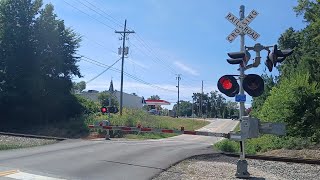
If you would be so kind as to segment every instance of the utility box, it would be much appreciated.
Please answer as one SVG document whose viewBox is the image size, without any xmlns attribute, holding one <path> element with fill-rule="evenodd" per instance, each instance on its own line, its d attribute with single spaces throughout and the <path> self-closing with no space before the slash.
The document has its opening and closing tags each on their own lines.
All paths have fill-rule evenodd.
<svg viewBox="0 0 320 180">
<path fill-rule="evenodd" d="M 247 116 L 243 116 L 242 120 L 240 124 L 241 128 L 241 135 L 242 139 L 246 139 L 255 138 L 259 137 L 259 119 L 253 118 L 251 118 Z"/>
</svg>

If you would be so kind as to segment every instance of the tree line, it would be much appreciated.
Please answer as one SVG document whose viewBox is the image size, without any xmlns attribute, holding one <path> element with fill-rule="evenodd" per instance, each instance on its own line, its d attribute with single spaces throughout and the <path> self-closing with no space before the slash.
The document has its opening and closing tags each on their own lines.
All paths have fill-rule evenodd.
<svg viewBox="0 0 320 180">
<path fill-rule="evenodd" d="M 1 129 L 18 128 L 30 125 L 38 125 L 65 121 L 73 117 L 77 117 L 83 112 L 83 108 L 76 97 L 71 93 L 73 77 L 82 77 L 76 64 L 79 60 L 76 54 L 76 52 L 80 45 L 81 38 L 71 29 L 66 27 L 63 20 L 57 18 L 53 5 L 49 4 L 43 6 L 42 0 L 2 0 L 0 3 L 0 101 Z"/>
<path fill-rule="evenodd" d="M 264 94 L 259 97 L 253 98 L 252 110 L 252 115 L 260 118 L 263 120 L 271 122 L 286 122 L 289 136 L 304 137 L 308 137 L 315 142 L 320 142 L 320 54 L 320 0 L 298 0 L 298 5 L 293 9 L 297 14 L 303 16 L 306 23 L 306 27 L 300 30 L 296 30 L 291 27 L 286 30 L 279 38 L 278 43 L 281 49 L 293 49 L 294 53 L 285 60 L 282 64 L 277 66 L 280 75 L 275 77 L 264 74 L 263 76 L 266 85 Z"/>
<path fill-rule="evenodd" d="M 192 102 L 188 101 L 185 101 L 181 100 L 179 104 L 179 111 L 176 111 L 178 107 L 176 103 L 173 108 L 176 112 L 179 112 L 178 116 L 195 116 L 199 117 L 218 118 L 230 118 L 233 116 L 238 116 L 239 108 L 238 109 L 238 104 L 236 102 L 228 101 L 217 91 L 213 91 L 209 93 L 193 93 L 192 97 L 193 101 Z"/>
</svg>

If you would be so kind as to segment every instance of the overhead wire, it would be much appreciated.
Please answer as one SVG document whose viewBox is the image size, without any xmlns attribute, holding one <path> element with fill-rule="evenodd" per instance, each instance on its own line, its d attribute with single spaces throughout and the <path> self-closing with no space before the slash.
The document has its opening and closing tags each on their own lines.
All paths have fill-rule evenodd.
<svg viewBox="0 0 320 180">
<path fill-rule="evenodd" d="M 105 14 L 110 17 L 111 18 L 109 18 L 102 14 L 98 12 L 94 9 L 90 7 L 83 3 L 84 2 L 78 1 L 78 2 L 85 6 L 99 15 L 105 18 L 121 27 L 123 27 L 117 20 L 103 10 L 99 8 L 93 4 L 85 0 L 86 2 L 97 9 Z M 136 33 L 137 38 L 136 38 L 145 48 L 146 49 L 150 52 L 156 54 L 152 48 Z M 174 74 L 176 74 L 176 70 L 166 64 L 168 63 L 158 57 L 156 55 L 155 58 L 165 66 Z M 71 6 L 76 9 L 77 9 L 82 12 L 86 14 L 94 19 L 99 22 L 105 25 L 107 25 L 106 24 L 95 18 L 94 18 L 88 14 L 79 9 L 74 6 L 73 6 L 69 3 L 68 3 L 64 0 L 62 1 L 64 1 Z M 113 28 L 112 28 L 108 25 L 106 26 L 114 30 L 117 30 Z M 113 20 L 109 19 L 112 18 Z M 136 47 L 138 48 L 137 45 Z M 134 35 L 135 37 L 135 34 Z"/>
<path fill-rule="evenodd" d="M 106 15 L 106 16 L 102 16 L 106 18 L 107 18 L 107 19 L 121 27 L 125 27 L 121 24 L 121 22 L 117 20 L 117 19 L 113 17 L 109 14 L 95 5 L 90 2 L 86 0 L 83 0 L 92 6 L 96 9 L 100 11 Z M 106 17 L 107 15 L 109 17 Z"/>
<path fill-rule="evenodd" d="M 102 21 L 101 21 L 98 19 L 85 12 L 82 10 L 71 4 L 65 0 L 63 0 L 64 2 L 73 8 L 85 14 L 98 22 L 111 29 L 115 31 L 116 31 L 116 29 L 107 24 Z"/>
<path fill-rule="evenodd" d="M 175 92 L 176 94 L 176 91 L 164 88 L 161 87 L 150 83 L 143 80 L 124 71 L 124 75 L 125 75 L 138 82 L 140 82 L 146 85 L 148 85 L 154 88 L 155 88 L 166 91 L 171 92 Z M 81 60 L 83 60 L 96 65 L 102 67 L 111 67 L 109 68 L 109 69 L 116 72 L 121 73 L 121 70 L 118 69 L 105 64 L 88 57 L 81 55 L 80 55 L 82 58 L 86 58 Z"/>
<path fill-rule="evenodd" d="M 121 58 L 116 61 L 106 69 L 100 73 L 96 76 L 86 82 L 86 84 L 90 83 L 91 82 L 103 74 L 111 68 L 118 62 L 122 59 Z"/>
</svg>

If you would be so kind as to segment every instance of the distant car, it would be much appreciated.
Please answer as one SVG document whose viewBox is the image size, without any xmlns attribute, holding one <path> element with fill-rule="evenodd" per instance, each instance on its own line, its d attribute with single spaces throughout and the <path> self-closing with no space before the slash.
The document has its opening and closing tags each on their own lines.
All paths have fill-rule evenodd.
<svg viewBox="0 0 320 180">
<path fill-rule="evenodd" d="M 160 114 L 159 111 L 156 110 L 156 109 L 152 109 L 148 111 L 149 114 L 154 115 L 159 115 Z"/>
<path fill-rule="evenodd" d="M 236 115 L 235 115 L 231 116 L 232 121 L 233 120 L 236 120 L 240 118 Z"/>
</svg>

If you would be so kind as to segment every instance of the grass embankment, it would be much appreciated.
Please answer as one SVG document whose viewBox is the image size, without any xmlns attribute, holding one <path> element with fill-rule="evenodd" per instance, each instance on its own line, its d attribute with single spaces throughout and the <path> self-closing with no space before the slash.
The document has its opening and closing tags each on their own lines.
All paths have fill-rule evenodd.
<svg viewBox="0 0 320 180">
<path fill-rule="evenodd" d="M 245 148 L 246 154 L 260 154 L 264 153 L 268 151 L 279 149 L 298 150 L 304 149 L 307 148 L 312 148 L 316 146 L 316 143 L 312 142 L 311 138 L 303 138 L 284 136 L 286 137 L 279 137 L 272 135 L 262 135 L 261 137 L 247 140 L 245 142 Z M 226 139 L 219 142 L 214 145 L 214 148 L 225 152 L 239 152 L 240 149 L 239 142 L 234 141 Z"/>
<path fill-rule="evenodd" d="M 316 154 L 320 153 L 320 144 L 313 142 L 312 138 L 302 138 L 286 136 L 281 137 L 273 135 L 263 135 L 258 138 L 251 139 L 245 140 L 245 148 L 246 154 L 250 154 L 252 155 L 259 154 L 279 156 L 286 156 L 310 158 L 319 158 L 320 156 L 313 153 L 313 155 L 308 155 L 306 149 L 310 149 L 312 151 L 317 151 Z M 225 139 L 215 144 L 214 143 L 214 148 L 221 151 L 225 152 L 240 153 L 240 145 L 238 141 L 234 141 L 227 139 Z M 240 124 L 233 130 L 236 132 L 240 132 Z"/>
<path fill-rule="evenodd" d="M 179 118 L 175 118 L 164 116 L 157 116 L 151 115 L 146 112 L 142 110 L 128 109 L 123 109 L 123 115 L 121 116 L 118 114 L 112 114 L 110 119 L 111 125 L 126 126 L 136 126 L 139 124 L 144 127 L 148 127 L 166 129 L 179 129 L 183 127 L 187 130 L 195 130 L 200 128 L 210 123 L 209 122 L 200 120 L 189 119 Z M 118 137 L 123 137 L 133 139 L 154 139 L 165 138 L 175 136 L 175 134 L 170 134 L 148 133 L 137 133 L 123 134 L 119 132 L 115 135 Z M 101 113 L 96 114 L 98 115 L 93 115 L 87 118 L 85 122 L 87 125 L 96 123 L 95 122 L 108 119 L 108 115 L 101 115 Z"/>
</svg>

